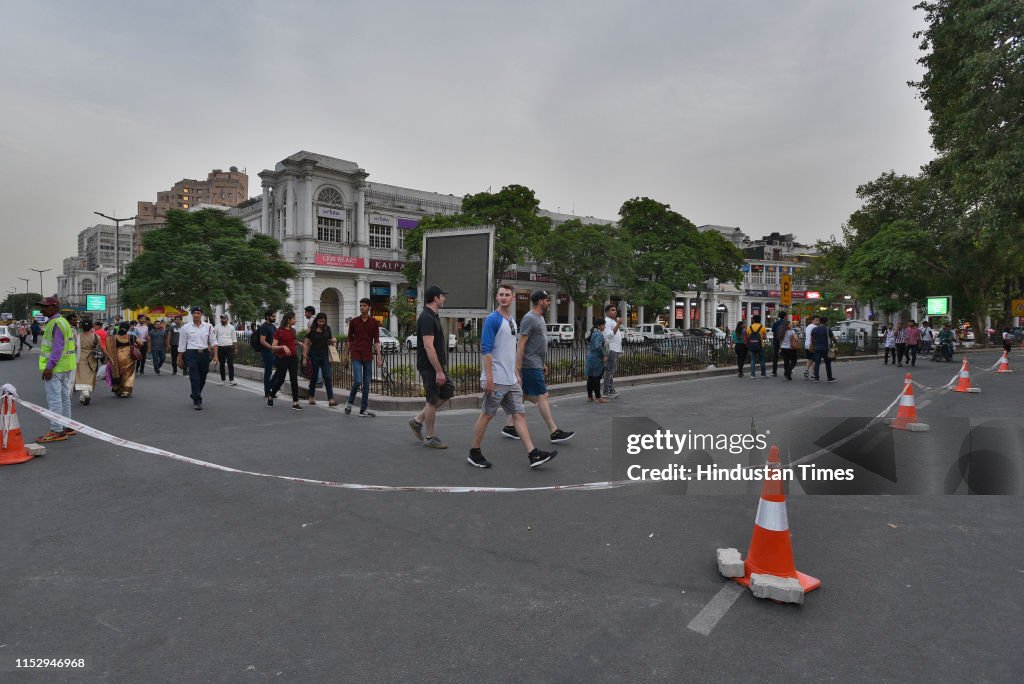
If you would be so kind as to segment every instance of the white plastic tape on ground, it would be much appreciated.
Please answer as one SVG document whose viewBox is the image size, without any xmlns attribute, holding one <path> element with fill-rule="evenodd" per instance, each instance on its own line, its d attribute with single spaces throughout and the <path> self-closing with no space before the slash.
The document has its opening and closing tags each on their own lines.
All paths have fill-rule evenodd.
<svg viewBox="0 0 1024 684">
<path fill-rule="evenodd" d="M 954 386 L 959 378 L 960 370 L 958 370 L 948 383 L 940 387 L 929 387 L 915 381 L 911 380 L 912 385 L 924 391 L 930 391 L 947 392 L 953 389 Z"/>
<path fill-rule="evenodd" d="M 357 484 L 271 474 L 243 470 L 195 459 L 114 436 L 63 416 L 16 397 L 13 393 L 6 393 L 25 408 L 55 422 L 71 428 L 80 433 L 108 443 L 194 465 L 224 472 L 334 488 L 381 492 L 469 493 L 516 493 L 550 491 L 586 491 L 611 489 L 644 483 L 640 481 L 611 481 L 523 488 L 497 487 L 423 486 L 397 486 Z"/>
</svg>

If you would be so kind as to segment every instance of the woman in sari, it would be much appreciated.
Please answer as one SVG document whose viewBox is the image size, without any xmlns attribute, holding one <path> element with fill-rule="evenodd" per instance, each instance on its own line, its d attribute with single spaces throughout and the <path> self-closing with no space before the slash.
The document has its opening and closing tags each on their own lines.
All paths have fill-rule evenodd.
<svg viewBox="0 0 1024 684">
<path fill-rule="evenodd" d="M 137 361 L 132 354 L 132 349 L 137 343 L 135 337 L 128 334 L 129 326 L 127 322 L 121 322 L 115 333 L 108 334 L 106 353 L 108 361 L 108 382 L 112 392 L 123 398 L 131 397 L 134 386 Z"/>
<path fill-rule="evenodd" d="M 97 372 L 99 367 L 99 338 L 92 330 L 92 325 L 90 321 L 83 321 L 80 326 L 81 331 L 78 337 L 78 359 L 76 367 L 76 377 L 74 389 L 80 392 L 80 403 L 87 406 L 91 399 L 91 394 L 95 389 Z"/>
</svg>

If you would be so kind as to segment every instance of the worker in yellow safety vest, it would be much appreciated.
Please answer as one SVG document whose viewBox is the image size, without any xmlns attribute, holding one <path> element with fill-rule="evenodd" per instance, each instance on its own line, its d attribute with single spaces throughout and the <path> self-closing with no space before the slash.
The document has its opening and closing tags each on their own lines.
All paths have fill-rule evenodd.
<svg viewBox="0 0 1024 684">
<path fill-rule="evenodd" d="M 55 297 L 47 297 L 36 303 L 47 318 L 40 346 L 39 368 L 42 372 L 48 407 L 50 411 L 70 420 L 70 414 L 73 372 L 76 366 L 76 348 L 73 330 L 67 320 L 59 315 L 59 300 Z M 41 443 L 63 441 L 77 432 L 51 418 L 49 431 L 36 440 Z"/>
</svg>

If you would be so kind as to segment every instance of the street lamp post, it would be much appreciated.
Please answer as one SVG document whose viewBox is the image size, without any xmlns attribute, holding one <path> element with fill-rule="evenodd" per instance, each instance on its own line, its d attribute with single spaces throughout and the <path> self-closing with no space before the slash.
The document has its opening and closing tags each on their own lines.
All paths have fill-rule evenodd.
<svg viewBox="0 0 1024 684">
<path fill-rule="evenodd" d="M 30 279 L 26 278 L 18 277 L 18 279 L 24 281 L 25 285 L 25 298 L 23 302 L 23 314 L 22 318 L 28 319 L 29 315 L 28 302 L 28 291 Z"/>
<path fill-rule="evenodd" d="M 53 269 L 40 269 L 30 268 L 29 270 L 39 273 L 40 283 L 40 296 L 43 297 L 43 282 L 42 273 L 48 272 Z"/>
<path fill-rule="evenodd" d="M 117 309 L 123 312 L 119 296 L 120 262 L 119 239 L 119 230 L 121 222 L 137 220 L 137 215 L 125 218 L 115 218 L 99 212 L 93 212 L 93 213 L 106 219 L 114 222 L 115 227 L 115 297 Z"/>
</svg>

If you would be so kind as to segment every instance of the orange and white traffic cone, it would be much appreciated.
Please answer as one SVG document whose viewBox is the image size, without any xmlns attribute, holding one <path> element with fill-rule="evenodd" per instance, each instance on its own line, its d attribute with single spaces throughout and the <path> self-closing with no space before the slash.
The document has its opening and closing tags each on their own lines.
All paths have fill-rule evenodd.
<svg viewBox="0 0 1024 684">
<path fill-rule="evenodd" d="M 971 385 L 968 360 L 964 357 L 962 364 L 957 383 L 953 391 L 964 393 L 980 393 L 981 389 Z"/>
<path fill-rule="evenodd" d="M 996 373 L 1012 373 L 1013 371 L 1009 365 L 1008 355 L 1005 350 L 999 362 L 999 364 Z"/>
<path fill-rule="evenodd" d="M 918 432 L 919 431 L 928 431 L 929 425 L 917 422 L 917 415 L 912 382 L 910 372 L 905 375 L 905 385 L 900 397 L 898 411 L 896 418 L 890 424 L 891 428 Z"/>
<path fill-rule="evenodd" d="M 0 465 L 6 465 L 22 463 L 34 458 L 25 447 L 20 426 L 16 412 L 14 399 L 10 395 L 4 394 L 0 400 Z"/>
<path fill-rule="evenodd" d="M 758 595 L 756 584 L 758 580 L 754 575 L 793 579 L 799 581 L 799 588 L 804 594 L 819 587 L 821 583 L 818 579 L 797 571 L 794 560 L 786 510 L 783 480 L 766 479 L 763 483 L 762 492 L 757 511 L 753 533 L 745 564 L 744 577 L 736 577 L 735 581 L 744 586 L 749 587 Z M 770 450 L 767 469 L 777 471 L 780 467 L 779 448 L 773 445 Z M 771 598 L 777 598 L 769 593 L 764 596 Z M 788 602 L 802 602 L 802 598 Z"/>
</svg>

